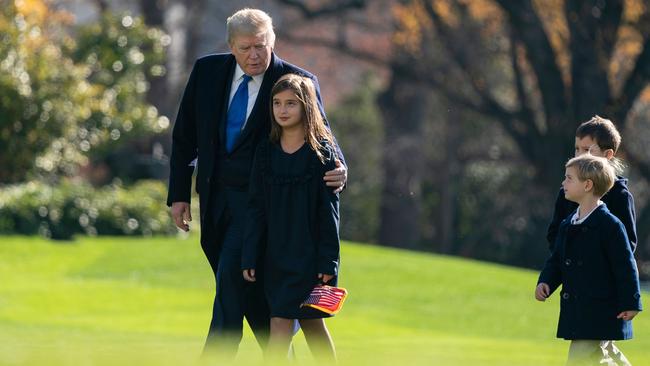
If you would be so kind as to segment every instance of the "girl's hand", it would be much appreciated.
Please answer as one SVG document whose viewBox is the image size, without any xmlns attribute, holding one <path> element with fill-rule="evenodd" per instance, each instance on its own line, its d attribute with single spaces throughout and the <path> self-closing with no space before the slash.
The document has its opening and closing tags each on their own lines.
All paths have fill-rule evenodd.
<svg viewBox="0 0 650 366">
<path fill-rule="evenodd" d="M 628 321 L 633 319 L 639 312 L 640 311 L 632 310 L 627 310 L 629 311 L 624 311 L 619 314 L 618 313 L 617 319 L 622 319 Z"/>
<path fill-rule="evenodd" d="M 545 283 L 539 283 L 536 289 L 535 294 L 535 298 L 539 301 L 545 301 L 548 296 L 550 296 L 550 287 Z"/>
<path fill-rule="evenodd" d="M 318 278 L 322 280 L 323 283 L 327 283 L 335 276 L 326 274 L 319 273 L 318 276 Z"/>
<path fill-rule="evenodd" d="M 255 269 L 246 269 L 244 270 L 243 271 L 243 276 L 246 281 L 250 282 L 254 282 L 256 281 L 255 274 Z"/>
</svg>

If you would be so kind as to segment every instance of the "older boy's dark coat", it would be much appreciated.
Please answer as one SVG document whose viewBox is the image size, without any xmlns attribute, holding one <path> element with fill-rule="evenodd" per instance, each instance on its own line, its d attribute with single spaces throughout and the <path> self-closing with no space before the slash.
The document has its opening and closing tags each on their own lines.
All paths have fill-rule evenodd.
<svg viewBox="0 0 650 366">
<path fill-rule="evenodd" d="M 616 318 L 620 312 L 628 310 L 641 310 L 640 292 L 637 268 L 625 229 L 621 221 L 610 213 L 606 205 L 601 205 L 580 225 L 571 225 L 570 217 L 562 221 L 559 228 L 555 248 L 540 275 L 538 283 L 548 283 L 552 292 L 562 285 L 559 323 L 557 333 L 557 338 L 574 339 L 617 340 L 632 338 L 632 322 Z"/>
<path fill-rule="evenodd" d="M 627 179 L 618 176 L 613 187 L 603 196 L 602 200 L 607 206 L 611 213 L 619 219 L 624 224 L 633 252 L 635 251 L 637 242 L 636 225 L 636 217 L 633 197 L 627 186 Z M 560 224 L 565 218 L 573 213 L 578 207 L 577 203 L 567 200 L 564 195 L 564 191 L 561 187 L 556 200 L 553 217 L 547 231 L 547 239 L 550 251 L 553 251 L 554 246 Z"/>
</svg>

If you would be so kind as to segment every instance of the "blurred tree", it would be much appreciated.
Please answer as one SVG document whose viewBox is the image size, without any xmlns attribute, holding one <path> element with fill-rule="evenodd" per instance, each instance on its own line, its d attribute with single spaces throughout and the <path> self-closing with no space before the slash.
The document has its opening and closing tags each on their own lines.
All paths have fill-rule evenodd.
<svg viewBox="0 0 650 366">
<path fill-rule="evenodd" d="M 612 118 L 624 134 L 628 125 L 634 103 L 648 103 L 650 94 L 643 92 L 650 80 L 650 11 L 642 1 L 570 1 L 451 0 L 447 1 L 406 1 L 396 7 L 398 51 L 397 63 L 402 65 L 400 76 L 422 79 L 457 105 L 499 124 L 514 142 L 527 163 L 530 182 L 538 196 L 527 196 L 531 212 L 528 216 L 529 239 L 542 237 L 544 219 L 552 206 L 553 195 L 559 186 L 563 163 L 570 156 L 574 132 L 577 125 L 597 113 Z M 649 162 L 644 156 L 636 156 L 628 150 L 623 151 L 640 172 L 647 170 Z M 536 259 L 526 255 L 532 250 L 525 239 L 517 252 L 526 264 L 533 264 Z M 641 242 L 647 241 L 648 231 L 640 226 Z M 548 209 L 540 209 L 539 200 L 548 203 Z M 645 217 L 650 206 L 646 204 L 640 216 Z M 427 51 L 433 49 L 443 53 L 443 57 Z M 432 68 L 449 72 L 426 72 Z"/>
<path fill-rule="evenodd" d="M 31 172 L 54 180 L 58 174 L 71 175 L 92 158 L 113 148 L 128 136 L 160 132 L 169 126 L 168 118 L 159 116 L 157 109 L 145 102 L 145 94 L 149 87 L 145 74 L 160 75 L 165 71 L 162 64 L 166 39 L 162 32 L 145 27 L 140 18 L 128 16 L 119 17 L 107 14 L 98 23 L 75 28 L 69 13 L 50 8 L 46 0 L 17 0 L 3 5 L 0 20 L 0 141 L 0 183 L 25 181 Z M 70 37 L 73 31 L 76 38 Z"/>
<path fill-rule="evenodd" d="M 406 247 L 428 236 L 425 221 L 436 218 L 435 239 L 445 243 L 435 246 L 447 252 L 474 255 L 481 249 L 483 257 L 527 265 L 536 265 L 544 253 L 543 237 L 562 174 L 563 163 L 572 153 L 573 137 L 577 125 L 597 113 L 613 119 L 629 142 L 638 136 L 628 131 L 636 120 L 643 119 L 642 106 L 650 102 L 650 10 L 643 0 L 416 0 L 382 1 L 383 9 L 390 8 L 392 17 L 382 28 L 367 26 L 376 18 L 383 19 L 372 1 L 341 1 L 335 6 L 319 6 L 311 1 L 276 1 L 297 10 L 307 20 L 328 19 L 338 27 L 334 37 L 323 36 L 320 32 L 292 32 L 291 41 L 324 46 L 387 69 L 390 81 L 379 99 L 385 126 L 384 189 L 379 242 Z M 642 149 L 628 149 L 625 141 L 621 153 L 629 162 L 635 173 L 650 181 L 650 161 Z M 650 205 L 638 200 L 640 243 L 647 242 L 650 226 L 642 224 L 650 218 Z M 391 47 L 368 49 L 368 39 L 373 33 L 377 37 L 391 37 Z M 433 141 L 439 142 L 448 165 L 425 147 Z M 480 133 L 473 133 L 467 119 L 476 119 Z M 432 177 L 422 173 L 423 167 L 435 169 Z M 426 165 L 415 163 L 413 156 L 423 156 Z M 424 132 L 434 123 L 439 125 L 431 135 Z M 428 198 L 437 209 L 421 206 Z"/>
</svg>

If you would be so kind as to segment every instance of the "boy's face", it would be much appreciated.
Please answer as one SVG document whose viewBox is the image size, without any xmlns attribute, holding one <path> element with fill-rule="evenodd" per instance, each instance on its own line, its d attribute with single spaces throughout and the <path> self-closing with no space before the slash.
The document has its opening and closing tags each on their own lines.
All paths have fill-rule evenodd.
<svg viewBox="0 0 650 366">
<path fill-rule="evenodd" d="M 608 149 L 602 150 L 595 139 L 590 136 L 581 137 L 575 137 L 575 150 L 574 155 L 575 157 L 580 156 L 584 154 L 589 153 L 594 156 L 603 157 L 609 160 L 614 156 L 614 152 L 612 149 Z"/>
<path fill-rule="evenodd" d="M 591 194 L 592 189 L 590 188 L 591 182 L 588 180 L 582 181 L 578 178 L 577 169 L 574 167 L 568 167 L 565 171 L 565 178 L 562 185 L 564 192 L 565 198 L 568 200 L 579 203 L 586 195 Z"/>
</svg>

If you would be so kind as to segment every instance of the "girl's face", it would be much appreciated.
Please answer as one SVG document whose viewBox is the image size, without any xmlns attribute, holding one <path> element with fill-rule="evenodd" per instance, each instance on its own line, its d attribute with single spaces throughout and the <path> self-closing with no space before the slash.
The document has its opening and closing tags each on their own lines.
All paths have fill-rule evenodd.
<svg viewBox="0 0 650 366">
<path fill-rule="evenodd" d="M 577 169 L 572 166 L 567 168 L 566 168 L 564 181 L 562 183 L 564 194 L 566 199 L 575 202 L 579 202 L 585 195 L 589 193 L 588 189 L 590 184 L 590 180 L 584 181 L 580 181 L 577 174 Z"/>
<path fill-rule="evenodd" d="M 290 128 L 302 125 L 303 117 L 304 113 L 302 104 L 295 93 L 290 90 L 284 90 L 274 95 L 272 100 L 273 114 L 276 122 L 284 129 Z"/>
</svg>

